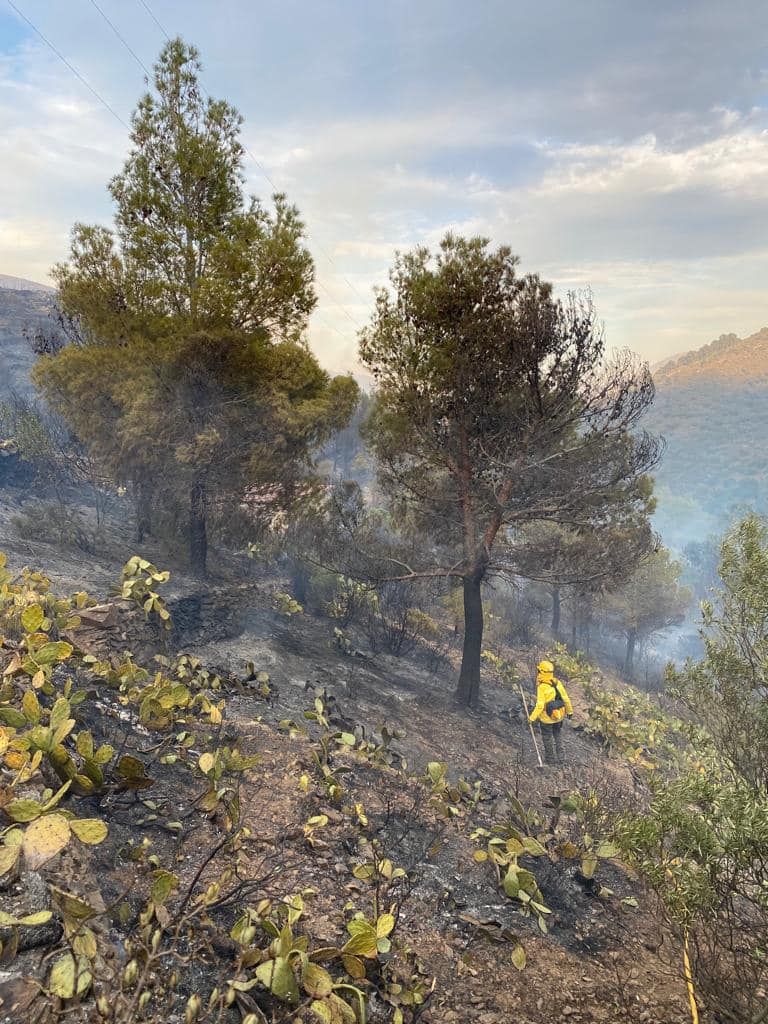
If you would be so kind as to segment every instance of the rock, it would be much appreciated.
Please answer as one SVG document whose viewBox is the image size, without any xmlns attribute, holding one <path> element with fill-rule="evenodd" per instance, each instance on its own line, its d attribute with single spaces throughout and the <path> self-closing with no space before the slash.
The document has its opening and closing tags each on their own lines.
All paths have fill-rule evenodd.
<svg viewBox="0 0 768 1024">
<path fill-rule="evenodd" d="M 39 872 L 28 871 L 24 873 L 21 881 L 24 889 L 26 890 L 29 913 L 49 908 L 49 897 L 48 886 L 42 877 Z"/>
<path fill-rule="evenodd" d="M 42 925 L 6 927 L 0 928 L 0 940 L 4 945 L 11 941 L 17 943 L 17 950 L 21 951 L 53 945 L 61 939 L 62 927 L 58 920 L 54 919 Z M 23 904 L 23 908 L 19 913 L 19 917 L 48 909 L 49 905 L 48 887 L 39 872 L 29 871 L 23 873 L 15 890 Z"/>
<path fill-rule="evenodd" d="M 0 1021 L 23 1021 L 28 1019 L 27 1012 L 36 998 L 40 993 L 40 984 L 35 978 L 27 976 L 15 976 L 5 972 L 0 972 Z"/>
<path fill-rule="evenodd" d="M 4 946 L 14 939 L 14 935 L 18 936 L 17 950 L 22 951 L 55 945 L 60 939 L 62 935 L 62 926 L 58 920 L 54 919 L 44 924 L 33 926 L 20 925 L 13 928 L 0 928 L 0 941 Z"/>
<path fill-rule="evenodd" d="M 81 609 L 77 614 L 84 626 L 96 627 L 101 629 L 110 628 L 116 626 L 118 621 L 117 607 L 113 604 L 109 603 Z"/>
</svg>

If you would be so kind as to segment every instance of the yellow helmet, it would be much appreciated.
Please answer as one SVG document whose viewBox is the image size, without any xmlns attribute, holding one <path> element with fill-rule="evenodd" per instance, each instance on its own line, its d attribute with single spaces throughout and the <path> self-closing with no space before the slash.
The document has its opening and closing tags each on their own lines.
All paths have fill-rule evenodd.
<svg viewBox="0 0 768 1024">
<path fill-rule="evenodd" d="M 537 671 L 543 674 L 550 674 L 554 673 L 554 665 L 550 661 L 544 660 L 537 665 Z"/>
</svg>

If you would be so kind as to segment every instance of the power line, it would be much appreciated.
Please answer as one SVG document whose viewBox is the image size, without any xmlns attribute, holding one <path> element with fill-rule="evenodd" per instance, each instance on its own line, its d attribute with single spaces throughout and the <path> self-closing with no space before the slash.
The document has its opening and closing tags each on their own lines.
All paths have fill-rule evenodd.
<svg viewBox="0 0 768 1024">
<path fill-rule="evenodd" d="M 51 41 L 24 13 L 13 0 L 7 0 L 8 4 L 77 79 L 118 122 L 124 128 L 130 132 L 130 126 Z M 141 59 L 130 46 L 96 1 L 90 0 L 91 3 L 134 59 L 151 78 L 150 73 Z M 361 327 L 345 307 L 334 298 L 323 282 L 318 279 L 316 283 L 328 296 L 332 304 L 338 308 L 356 328 Z M 139 0 L 164 34 L 169 38 L 163 27 L 144 0 Z M 333 324 L 326 323 L 325 326 L 335 331 L 345 340 L 345 336 Z M 259 163 L 254 156 L 250 154 L 255 161 Z M 276 192 L 278 190 L 272 182 Z"/>
<path fill-rule="evenodd" d="M 95 0 L 90 0 L 91 5 L 95 8 L 139 66 L 144 72 L 148 79 L 152 79 L 152 72 L 146 66 L 142 59 L 130 45 L 115 24 L 104 12 Z M 338 307 L 357 330 L 360 326 L 356 320 L 342 304 L 336 300 L 322 281 L 316 280 L 317 287 L 322 289 L 334 305 Z M 262 173 L 275 193 L 280 190 L 268 175 L 264 166 L 249 149 L 247 145 L 244 149 Z M 170 37 L 150 6 L 142 0 L 138 1 L 169 42 Z M 342 337 L 341 331 L 331 325 L 325 325 Z M 333 260 L 330 255 L 326 254 L 327 259 L 333 264 Z M 210 98 L 208 91 L 203 87 L 204 94 Z"/>
<path fill-rule="evenodd" d="M 8 4 L 15 12 L 35 33 L 58 58 L 123 127 L 130 131 L 129 125 L 54 45 L 20 9 L 13 0 L 7 0 Z"/>
<path fill-rule="evenodd" d="M 332 294 L 324 283 L 317 277 L 316 282 L 315 282 L 322 291 L 324 291 L 334 305 L 338 307 L 350 321 L 356 329 L 360 330 L 361 326 L 357 320 L 350 314 L 346 307 L 333 298 Z"/>
<path fill-rule="evenodd" d="M 138 55 L 128 43 L 112 21 L 106 14 L 99 4 L 94 0 L 89 1 L 107 24 L 118 39 L 144 71 L 149 80 L 153 75 Z"/>
<path fill-rule="evenodd" d="M 170 41 L 170 36 L 153 12 L 145 0 L 139 0 L 139 1 L 156 25 L 166 38 L 166 40 Z"/>
<path fill-rule="evenodd" d="M 315 310 L 313 314 L 327 330 L 330 330 L 338 334 L 345 342 L 349 340 L 339 329 L 326 319 L 316 310 Z"/>
<path fill-rule="evenodd" d="M 167 42 L 171 42 L 171 36 L 156 16 L 146 0 L 137 0 L 141 5 L 164 36 Z M 271 187 L 275 193 L 280 191 L 269 175 L 265 167 L 257 157 L 245 146 L 242 147 L 247 152 Z M 204 94 L 207 98 L 211 97 L 201 82 L 201 87 Z"/>
</svg>

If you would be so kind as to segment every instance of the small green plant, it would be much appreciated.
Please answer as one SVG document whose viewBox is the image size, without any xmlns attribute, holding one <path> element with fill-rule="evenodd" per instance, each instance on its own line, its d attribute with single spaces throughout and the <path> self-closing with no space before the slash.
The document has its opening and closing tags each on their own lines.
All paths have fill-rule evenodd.
<svg viewBox="0 0 768 1024">
<path fill-rule="evenodd" d="M 493 866 L 498 884 L 509 898 L 517 902 L 519 911 L 525 916 L 535 915 L 540 930 L 545 934 L 548 930 L 545 918 L 552 912 L 546 907 L 534 873 L 520 864 L 520 859 L 524 857 L 538 858 L 548 856 L 544 842 L 548 837 L 543 834 L 537 836 L 529 833 L 532 829 L 543 824 L 537 813 L 526 809 L 514 796 L 508 794 L 511 810 L 510 819 L 494 826 L 491 832 L 483 828 L 476 829 L 471 836 L 474 841 L 485 845 L 474 853 L 474 860 L 480 863 L 488 862 Z"/>
<path fill-rule="evenodd" d="M 375 736 L 368 738 L 365 727 L 359 725 L 356 730 L 359 735 L 358 743 L 355 749 L 356 753 L 373 764 L 390 766 L 404 773 L 407 769 L 407 762 L 406 758 L 391 748 L 392 741 L 403 738 L 404 733 L 397 730 L 390 730 L 385 726 L 381 728 L 380 739 L 376 740 Z"/>
<path fill-rule="evenodd" d="M 330 699 L 323 689 L 314 700 L 313 708 L 304 711 L 304 719 L 319 724 L 321 731 L 319 736 L 313 744 L 313 757 L 323 785 L 330 800 L 339 805 L 346 793 L 339 777 L 350 770 L 344 766 L 336 764 L 331 768 L 332 756 L 339 749 L 353 749 L 357 741 L 354 733 L 332 728 L 326 703 Z M 288 724 L 295 726 L 294 722 Z"/>
<path fill-rule="evenodd" d="M 326 607 L 326 612 L 328 616 L 339 621 L 343 627 L 358 619 L 363 612 L 374 610 L 378 607 L 378 597 L 376 593 L 371 587 L 343 576 L 337 576 L 333 595 Z"/>
<path fill-rule="evenodd" d="M 171 629 L 171 616 L 164 601 L 157 592 L 156 587 L 167 582 L 170 576 L 169 572 L 158 570 L 156 566 L 139 556 L 132 556 L 122 569 L 121 597 L 126 600 L 132 601 L 141 607 L 147 617 L 153 613 L 159 617 L 165 629 Z"/>
<path fill-rule="evenodd" d="M 249 684 L 255 684 L 255 687 L 249 686 L 249 690 L 255 689 L 255 691 L 261 698 L 268 699 L 272 694 L 272 689 L 270 685 L 270 675 L 265 671 L 257 671 L 255 664 L 252 662 L 247 662 L 246 667 L 246 674 L 243 681 Z"/>
<path fill-rule="evenodd" d="M 658 704 L 649 697 L 631 688 L 626 688 L 620 693 L 611 693 L 588 683 L 585 688 L 588 699 L 586 732 L 599 738 L 605 746 L 637 767 L 651 772 L 670 767 L 679 761 L 687 745 L 686 726 L 679 720 L 664 712 Z"/>
<path fill-rule="evenodd" d="M 355 877 L 370 884 L 374 891 L 373 895 L 374 917 L 378 917 L 382 901 L 400 898 L 407 883 L 407 872 L 402 868 L 394 865 L 390 858 L 379 855 L 379 843 L 375 840 L 366 846 L 369 852 L 369 859 L 355 866 L 353 873 Z"/>
<path fill-rule="evenodd" d="M 595 875 L 601 860 L 611 860 L 620 854 L 619 846 L 612 841 L 614 826 L 613 818 L 602 804 L 596 791 L 592 789 L 585 792 L 578 791 L 568 794 L 565 798 L 553 797 L 550 801 L 556 810 L 556 821 L 564 815 L 569 818 L 575 826 L 563 835 L 554 835 L 555 851 L 562 858 L 579 860 L 582 877 L 591 881 Z M 606 895 L 610 893 L 602 887 L 600 892 Z"/>
<path fill-rule="evenodd" d="M 382 974 L 382 996 L 394 1009 L 391 1024 L 404 1024 L 405 1019 L 403 1009 L 412 1011 L 409 1019 L 418 1019 L 415 1015 L 422 1011 L 436 987 L 436 978 L 428 976 L 414 954 L 406 953 L 403 957 L 404 963 L 390 962 L 386 964 Z"/>
<path fill-rule="evenodd" d="M 584 653 L 580 651 L 570 652 L 566 645 L 560 642 L 556 642 L 548 659 L 554 663 L 556 674 L 560 672 L 569 680 L 584 682 L 588 681 L 595 673 L 595 667 L 587 661 Z"/>
<path fill-rule="evenodd" d="M 211 816 L 219 812 L 223 813 L 224 826 L 227 831 L 231 830 L 240 819 L 239 783 L 244 773 L 256 767 L 260 762 L 259 755 L 243 756 L 238 749 L 225 746 L 201 754 L 198 760 L 198 769 L 205 779 L 207 787 L 197 800 L 197 806 Z"/>
<path fill-rule="evenodd" d="M 416 636 L 426 641 L 437 640 L 441 635 L 441 629 L 439 623 L 431 616 L 419 608 L 411 608 L 407 610 L 407 624 L 410 631 Z"/>
<path fill-rule="evenodd" d="M 510 689 L 516 689 L 520 682 L 521 678 L 519 673 L 513 663 L 489 650 L 484 650 L 481 655 L 484 661 L 495 670 L 503 686 Z"/>
<path fill-rule="evenodd" d="M 303 825 L 303 831 L 304 837 L 310 847 L 323 847 L 326 845 L 323 840 L 317 837 L 316 833 L 327 826 L 329 822 L 328 816 L 324 814 L 312 815 Z"/>
<path fill-rule="evenodd" d="M 222 689 L 224 681 L 220 675 L 207 669 L 198 658 L 188 654 L 182 654 L 172 660 L 162 655 L 157 655 L 154 660 L 163 667 L 167 675 L 184 682 L 193 691 L 205 690 L 217 691 Z"/>
<path fill-rule="evenodd" d="M 150 679 L 150 674 L 146 669 L 135 662 L 130 652 L 124 652 L 103 658 L 90 654 L 85 655 L 82 660 L 84 666 L 95 679 L 103 682 L 112 689 L 118 690 L 131 687 L 140 687 Z"/>
<path fill-rule="evenodd" d="M 54 617 L 59 616 L 67 620 L 71 628 L 76 628 L 73 618 L 68 618 L 66 606 L 71 610 L 76 602 L 53 601 L 47 593 L 47 579 L 34 580 L 27 575 L 20 586 L 10 588 L 6 579 L 4 590 L 6 597 L 14 593 L 24 601 L 20 615 L 15 612 L 15 602 L 7 604 L 0 612 L 0 626 L 10 618 L 22 630 L 4 670 L 0 693 L 0 754 L 4 758 L 6 767 L 21 773 L 11 785 L 11 789 L 32 776 L 44 758 L 62 782 L 76 794 L 92 793 L 103 784 L 103 767 L 112 759 L 113 749 L 105 744 L 95 751 L 90 733 L 82 732 L 74 749 L 65 745 L 76 724 L 72 710 L 85 699 L 85 690 L 75 690 L 72 678 L 64 678 L 57 690 L 53 671 L 71 658 L 74 648 L 70 642 L 51 639 L 50 631 L 55 628 Z M 30 588 L 38 583 L 38 601 L 29 604 Z M 52 616 L 47 616 L 43 605 L 51 607 Z M 5 571 L 0 562 L 0 576 Z"/>
<path fill-rule="evenodd" d="M 251 978 L 230 980 L 225 1003 L 234 1002 L 235 992 L 247 992 L 256 987 L 267 991 L 279 1002 L 295 1008 L 305 996 L 312 1019 L 324 1024 L 360 1024 L 366 1020 L 366 994 L 354 983 L 366 978 L 365 959 L 378 956 L 378 932 L 373 928 L 373 944 L 370 935 L 372 926 L 361 916 L 350 921 L 348 927 L 350 938 L 343 947 L 312 947 L 309 934 L 298 935 L 295 930 L 304 915 L 304 900 L 300 894 L 287 898 L 281 905 L 265 899 L 254 909 L 249 908 L 239 917 L 231 931 L 231 938 L 241 946 L 240 961 L 245 969 L 253 972 Z M 321 965 L 337 962 L 343 967 L 346 976 L 340 977 Z M 388 919 L 381 922 L 380 931 L 391 930 Z M 261 936 L 266 937 L 268 944 L 265 948 L 258 941 Z"/>
<path fill-rule="evenodd" d="M 303 606 L 289 594 L 280 591 L 273 593 L 272 604 L 275 611 L 283 617 L 290 618 L 303 612 Z"/>
<path fill-rule="evenodd" d="M 333 634 L 333 646 L 346 656 L 352 656 L 354 652 L 352 642 L 349 637 L 345 634 L 343 630 L 338 627 L 334 627 Z"/>
<path fill-rule="evenodd" d="M 38 870 L 60 852 L 74 838 L 88 845 L 98 845 L 108 836 L 108 826 L 100 819 L 79 819 L 69 813 L 56 808 L 69 789 L 70 783 L 65 783 L 57 792 L 45 788 L 38 800 L 27 798 L 12 799 L 3 808 L 3 812 L 11 823 L 6 829 L 0 829 L 4 850 L 0 858 L 0 876 L 13 869 L 17 862 L 22 861 L 28 870 Z"/>
<path fill-rule="evenodd" d="M 480 780 L 472 784 L 460 777 L 455 784 L 451 784 L 448 779 L 448 768 L 446 764 L 441 762 L 429 762 L 423 781 L 430 785 L 431 795 L 429 805 L 446 818 L 457 817 L 464 811 L 474 809 L 482 798 Z"/>
</svg>

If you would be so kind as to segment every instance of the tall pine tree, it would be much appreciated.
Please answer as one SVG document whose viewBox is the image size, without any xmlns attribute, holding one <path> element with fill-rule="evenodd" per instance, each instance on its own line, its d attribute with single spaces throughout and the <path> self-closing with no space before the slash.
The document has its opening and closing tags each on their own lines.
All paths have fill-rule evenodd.
<svg viewBox="0 0 768 1024">
<path fill-rule="evenodd" d="M 278 194 L 271 210 L 243 193 L 241 117 L 228 103 L 203 96 L 198 52 L 177 38 L 166 45 L 154 70 L 154 88 L 141 99 L 131 121 L 131 149 L 122 170 L 108 185 L 116 208 L 113 228 L 75 224 L 69 260 L 53 269 L 69 345 L 40 359 L 35 374 L 37 383 L 80 440 L 93 451 L 115 482 L 131 486 L 136 499 L 139 535 L 151 527 L 152 511 L 159 506 L 176 520 L 186 518 L 190 564 L 195 571 L 205 574 L 210 514 L 242 498 L 248 487 L 264 482 L 285 484 L 304 471 L 313 450 L 351 417 L 358 391 L 351 377 L 328 378 L 302 339 L 316 299 L 313 284 L 314 269 L 298 211 Z"/>
<path fill-rule="evenodd" d="M 659 443 L 635 428 L 654 394 L 649 370 L 626 352 L 606 360 L 602 331 L 589 298 L 558 302 L 550 286 L 534 275 L 518 275 L 517 260 L 506 246 L 490 252 L 486 240 L 448 236 L 434 255 L 423 247 L 396 258 L 389 289 L 380 289 L 372 321 L 361 337 L 361 358 L 373 373 L 378 391 L 367 435 L 379 460 L 381 484 L 395 503 L 416 517 L 429 541 L 398 575 L 409 580 L 440 575 L 462 579 L 465 629 L 457 699 L 470 706 L 478 702 L 483 628 L 482 583 L 493 573 L 516 571 L 515 534 L 531 523 L 558 523 L 571 529 L 600 531 L 617 518 L 641 518 L 650 494 L 646 472 L 657 459 Z"/>
</svg>

